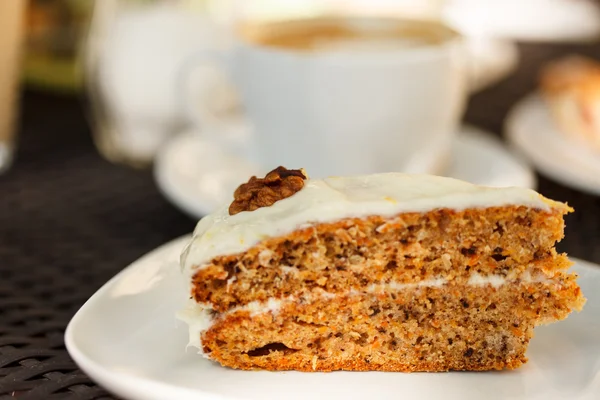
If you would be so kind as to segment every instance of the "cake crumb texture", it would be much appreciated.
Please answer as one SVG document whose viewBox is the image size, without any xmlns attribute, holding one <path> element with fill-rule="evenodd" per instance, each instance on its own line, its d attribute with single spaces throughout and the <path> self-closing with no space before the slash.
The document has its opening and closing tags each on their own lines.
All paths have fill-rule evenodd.
<svg viewBox="0 0 600 400">
<path fill-rule="evenodd" d="M 557 253 L 553 247 L 563 236 L 565 207 L 544 210 L 522 206 L 507 206 L 464 210 L 438 209 L 422 213 L 403 213 L 390 217 L 349 218 L 334 222 L 308 225 L 289 234 L 266 239 L 246 252 L 215 257 L 206 265 L 196 266 L 190 294 L 194 302 L 211 311 L 212 319 L 207 329 L 199 333 L 204 354 L 225 366 L 237 369 L 320 371 L 348 370 L 361 371 L 401 371 L 496 370 L 517 368 L 527 361 L 525 353 L 536 326 L 564 319 L 574 310 L 581 310 L 585 301 L 574 275 L 567 270 L 571 264 L 566 255 Z"/>
<path fill-rule="evenodd" d="M 425 213 L 404 213 L 391 218 L 374 216 L 363 219 L 346 219 L 338 222 L 318 224 L 278 237 L 268 239 L 246 252 L 214 258 L 209 264 L 200 268 L 194 275 L 192 294 L 197 302 L 210 304 L 212 308 L 219 312 L 254 301 L 261 301 L 288 296 L 299 288 L 322 289 L 332 293 L 344 292 L 353 288 L 358 290 L 373 283 L 398 282 L 411 282 L 442 277 L 449 279 L 467 279 L 472 273 L 505 275 L 522 272 L 532 264 L 543 270 L 564 269 L 571 265 L 568 259 L 554 250 L 555 243 L 563 237 L 563 210 L 546 211 L 514 206 L 459 211 L 440 209 Z"/>
<path fill-rule="evenodd" d="M 233 313 L 221 319 L 203 336 L 204 350 L 209 357 L 228 367 L 239 369 L 322 371 L 345 370 L 366 371 L 371 370 L 412 372 L 423 371 L 472 370 L 496 370 L 517 368 L 527 361 L 525 353 L 535 325 L 565 318 L 571 310 L 582 308 L 583 299 L 572 275 L 566 275 L 560 286 L 553 283 L 538 283 L 518 285 L 504 285 L 500 288 L 448 285 L 441 288 L 426 288 L 407 290 L 395 293 L 345 296 L 308 302 L 301 301 L 285 303 L 279 311 L 253 316 L 247 311 Z"/>
</svg>

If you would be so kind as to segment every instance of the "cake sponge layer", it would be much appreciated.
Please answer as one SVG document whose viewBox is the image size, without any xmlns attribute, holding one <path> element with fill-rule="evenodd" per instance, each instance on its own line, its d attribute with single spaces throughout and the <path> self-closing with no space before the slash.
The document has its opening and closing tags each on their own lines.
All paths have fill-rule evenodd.
<svg viewBox="0 0 600 400">
<path fill-rule="evenodd" d="M 373 216 L 363 219 L 351 218 L 331 223 L 316 224 L 280 237 L 267 239 L 243 253 L 216 257 L 207 265 L 199 267 L 193 278 L 192 295 L 197 302 L 210 304 L 213 309 L 220 312 L 252 302 L 289 296 L 299 288 L 319 288 L 331 293 L 343 293 L 349 290 L 391 281 L 407 283 L 441 277 L 458 280 L 467 280 L 472 273 L 504 275 L 518 274 L 532 266 L 547 271 L 566 269 L 570 264 L 566 257 L 555 252 L 554 244 L 563 237 L 565 208 L 545 210 L 535 209 L 523 206 L 507 206 L 457 211 L 449 209 L 439 209 L 424 213 L 404 213 L 390 217 Z"/>
<path fill-rule="evenodd" d="M 240 369 L 323 371 L 343 370 L 426 371 L 512 369 L 526 362 L 525 352 L 535 326 L 565 318 L 572 310 L 580 310 L 584 301 L 574 275 L 558 272 L 553 278 L 540 282 L 517 281 L 496 287 L 448 283 L 440 286 L 407 288 L 403 290 L 382 291 L 378 293 L 350 292 L 343 295 L 316 292 L 265 303 L 265 307 L 241 308 L 215 314 L 212 326 L 201 334 L 204 354 L 225 366 Z"/>
</svg>

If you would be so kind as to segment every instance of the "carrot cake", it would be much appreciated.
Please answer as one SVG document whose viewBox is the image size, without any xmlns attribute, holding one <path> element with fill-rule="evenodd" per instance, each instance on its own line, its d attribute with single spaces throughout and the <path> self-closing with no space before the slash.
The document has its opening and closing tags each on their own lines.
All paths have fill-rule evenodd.
<svg viewBox="0 0 600 400">
<path fill-rule="evenodd" d="M 563 237 L 563 216 L 571 210 L 567 205 L 547 199 L 525 188 L 490 188 L 442 177 L 394 173 L 310 180 L 304 171 L 279 168 L 260 178 L 253 177 L 235 191 L 234 201 L 201 220 L 182 256 L 182 267 L 190 283 L 190 303 L 178 316 L 189 324 L 190 345 L 198 347 L 204 356 L 230 368 L 249 369 L 318 371 L 349 370 L 405 371 L 492 370 L 517 368 L 527 361 L 525 353 L 536 326 L 564 319 L 572 310 L 580 310 L 585 302 L 566 255 L 557 253 L 554 246 Z"/>
<path fill-rule="evenodd" d="M 569 56 L 569 57 L 552 62 L 543 69 L 541 76 L 541 88 L 545 99 L 549 106 L 552 116 L 566 137 L 588 146 L 595 151 L 600 152 L 600 62 L 579 56 Z"/>
</svg>

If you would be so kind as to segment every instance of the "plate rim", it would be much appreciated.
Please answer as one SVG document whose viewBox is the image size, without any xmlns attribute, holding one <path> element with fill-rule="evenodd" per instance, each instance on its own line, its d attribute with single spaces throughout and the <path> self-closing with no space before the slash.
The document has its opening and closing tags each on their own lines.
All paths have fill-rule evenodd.
<svg viewBox="0 0 600 400">
<path fill-rule="evenodd" d="M 532 112 L 533 107 L 544 107 L 541 94 L 538 90 L 534 90 L 526 95 L 521 99 L 510 109 L 505 121 L 504 128 L 505 135 L 511 148 L 530 161 L 533 166 L 543 175 L 552 180 L 568 187 L 596 195 L 600 195 L 600 184 L 595 184 L 588 179 L 583 177 L 574 170 L 558 166 L 548 158 L 540 156 L 539 152 L 532 150 L 531 146 L 524 144 L 523 141 L 529 141 L 523 138 L 528 135 L 521 126 L 523 118 Z M 556 127 L 558 133 L 559 128 Z"/>
<path fill-rule="evenodd" d="M 244 400 L 235 398 L 221 396 L 208 393 L 202 393 L 202 398 L 197 391 L 161 382 L 157 382 L 151 379 L 129 375 L 124 378 L 119 378 L 122 374 L 107 369 L 80 350 L 76 342 L 76 326 L 91 304 L 110 290 L 112 286 L 130 271 L 138 268 L 148 259 L 155 257 L 180 243 L 183 245 L 192 238 L 190 233 L 171 240 L 144 254 L 121 270 L 101 286 L 77 311 L 70 320 L 65 330 L 64 341 L 67 352 L 79 368 L 104 389 L 117 395 L 129 397 L 133 395 L 137 398 L 162 400 L 166 398 L 171 398 L 172 394 L 176 394 L 178 399 L 231 400 Z"/>
</svg>

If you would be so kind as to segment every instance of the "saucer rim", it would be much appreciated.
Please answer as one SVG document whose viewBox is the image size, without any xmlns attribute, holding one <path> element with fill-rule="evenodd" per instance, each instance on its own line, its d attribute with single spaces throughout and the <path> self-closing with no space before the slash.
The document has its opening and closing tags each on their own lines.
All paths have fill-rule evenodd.
<svg viewBox="0 0 600 400">
<path fill-rule="evenodd" d="M 154 164 L 153 173 L 158 190 L 169 202 L 181 211 L 194 219 L 202 218 L 213 210 L 215 206 L 207 206 L 206 202 L 200 201 L 177 185 L 169 176 L 169 169 L 167 165 L 170 153 L 182 140 L 206 140 L 198 132 L 186 132 L 176 137 L 163 148 L 158 154 Z M 522 175 L 514 181 L 519 181 L 520 186 L 535 189 L 537 184 L 536 176 L 533 170 L 528 164 L 525 159 L 517 154 L 511 153 L 510 149 L 498 138 L 488 131 L 465 123 L 459 127 L 451 143 L 451 154 L 455 154 L 454 148 L 463 140 L 469 142 L 478 141 L 485 144 L 488 148 L 501 153 L 513 166 L 517 166 Z M 452 175 L 445 175 L 449 177 L 460 178 Z"/>
</svg>

